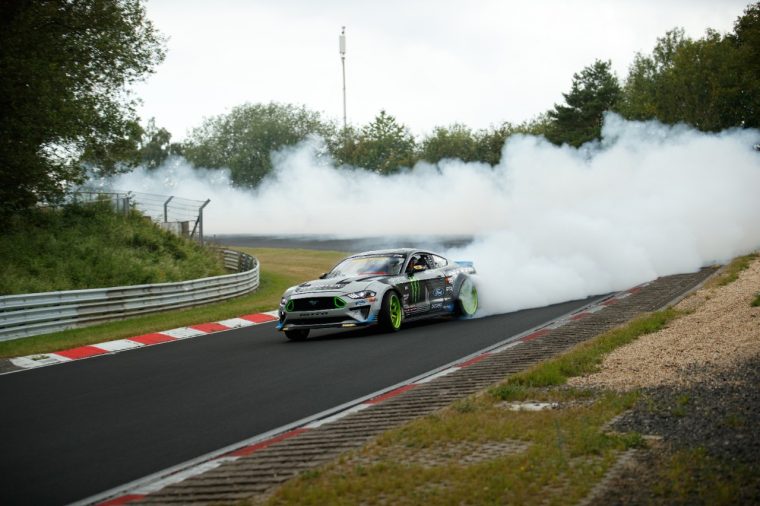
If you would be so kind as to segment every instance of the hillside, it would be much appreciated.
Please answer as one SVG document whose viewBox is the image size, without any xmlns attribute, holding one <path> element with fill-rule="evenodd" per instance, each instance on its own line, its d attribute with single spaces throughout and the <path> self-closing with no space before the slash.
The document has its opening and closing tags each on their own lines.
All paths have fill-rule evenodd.
<svg viewBox="0 0 760 506">
<path fill-rule="evenodd" d="M 59 209 L 41 208 L 13 216 L 9 221 L 0 239 L 0 256 L 3 260 L 3 268 L 0 274 L 0 295 L 179 281 L 223 274 L 225 270 L 219 259 L 213 252 L 194 243 L 164 231 L 136 211 L 127 216 L 114 213 L 108 203 L 99 204 L 73 205 Z"/>
</svg>

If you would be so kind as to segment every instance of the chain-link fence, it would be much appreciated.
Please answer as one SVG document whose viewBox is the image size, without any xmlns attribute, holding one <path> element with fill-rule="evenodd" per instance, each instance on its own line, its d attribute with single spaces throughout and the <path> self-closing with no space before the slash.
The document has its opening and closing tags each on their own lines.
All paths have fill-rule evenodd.
<svg viewBox="0 0 760 506">
<path fill-rule="evenodd" d="M 209 204 L 210 200 L 202 201 L 173 196 L 139 192 L 111 190 L 97 191 L 82 190 L 69 193 L 67 201 L 84 203 L 102 201 L 110 201 L 116 211 L 125 213 L 134 208 L 157 223 L 163 228 L 171 231 L 177 234 L 195 239 L 203 244 L 204 240 L 203 229 L 203 209 Z"/>
</svg>

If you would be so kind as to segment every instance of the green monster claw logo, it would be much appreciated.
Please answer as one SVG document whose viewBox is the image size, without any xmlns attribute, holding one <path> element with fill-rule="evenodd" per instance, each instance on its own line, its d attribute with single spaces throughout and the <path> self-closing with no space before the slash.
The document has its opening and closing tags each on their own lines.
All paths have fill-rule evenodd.
<svg viewBox="0 0 760 506">
<path fill-rule="evenodd" d="M 333 301 L 334 303 L 335 308 L 339 308 L 337 309 L 343 308 L 346 306 L 346 302 L 341 298 L 337 296 L 335 296 Z"/>
<path fill-rule="evenodd" d="M 411 279 L 410 282 L 410 289 L 411 293 L 410 296 L 412 304 L 420 300 L 420 284 L 419 280 Z"/>
<path fill-rule="evenodd" d="M 288 301 L 285 307 L 285 310 L 288 311 L 292 311 L 294 308 L 294 299 L 293 301 L 292 299 Z"/>
</svg>

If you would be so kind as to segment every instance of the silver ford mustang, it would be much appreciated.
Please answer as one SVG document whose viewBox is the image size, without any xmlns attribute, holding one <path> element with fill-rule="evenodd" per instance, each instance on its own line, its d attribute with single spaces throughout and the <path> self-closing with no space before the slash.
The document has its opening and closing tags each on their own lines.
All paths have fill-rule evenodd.
<svg viewBox="0 0 760 506">
<path fill-rule="evenodd" d="M 399 331 L 403 322 L 449 314 L 468 317 L 474 315 L 478 307 L 477 290 L 471 276 L 476 272 L 471 262 L 454 262 L 432 252 L 414 249 L 396 249 L 365 252 L 344 259 L 318 280 L 311 281 L 289 288 L 283 295 L 280 303 L 278 328 L 291 340 L 306 340 L 311 329 L 332 328 L 351 328 L 378 325 L 386 331 Z"/>
</svg>

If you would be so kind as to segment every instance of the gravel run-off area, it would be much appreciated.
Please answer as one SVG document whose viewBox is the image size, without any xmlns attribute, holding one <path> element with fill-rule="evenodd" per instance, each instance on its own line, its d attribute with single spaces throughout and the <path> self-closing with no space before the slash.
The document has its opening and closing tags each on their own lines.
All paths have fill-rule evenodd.
<svg viewBox="0 0 760 506">
<path fill-rule="evenodd" d="M 760 291 L 760 258 L 755 258 L 734 283 L 723 286 L 707 285 L 674 306 L 688 313 L 658 332 L 646 335 L 608 355 L 597 373 L 570 379 L 570 386 L 622 391 L 639 390 L 643 394 L 637 405 L 617 420 L 611 428 L 617 431 L 634 431 L 653 436 L 662 442 L 636 454 L 635 463 L 626 465 L 591 502 L 595 504 L 760 504 L 760 308 L 750 305 Z"/>
</svg>

